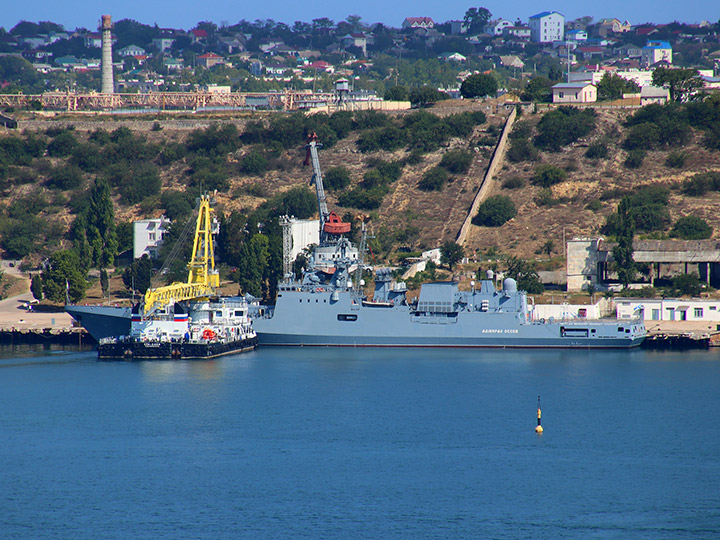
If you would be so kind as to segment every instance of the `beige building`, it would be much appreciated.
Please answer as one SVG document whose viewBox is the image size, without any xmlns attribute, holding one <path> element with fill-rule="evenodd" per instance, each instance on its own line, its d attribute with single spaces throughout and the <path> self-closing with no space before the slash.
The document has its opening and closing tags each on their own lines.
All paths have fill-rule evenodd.
<svg viewBox="0 0 720 540">
<path fill-rule="evenodd" d="M 597 89 L 595 85 L 591 83 L 584 82 L 572 83 L 561 83 L 557 84 L 552 87 L 553 93 L 553 103 L 592 103 L 597 101 Z"/>
</svg>

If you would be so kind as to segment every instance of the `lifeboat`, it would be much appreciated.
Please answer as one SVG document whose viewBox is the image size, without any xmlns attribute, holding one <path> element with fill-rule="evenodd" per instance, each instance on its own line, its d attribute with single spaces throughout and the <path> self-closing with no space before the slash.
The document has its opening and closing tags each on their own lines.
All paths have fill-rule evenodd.
<svg viewBox="0 0 720 540">
<path fill-rule="evenodd" d="M 342 222 L 341 218 L 334 212 L 331 212 L 328 217 L 328 219 L 324 225 L 323 230 L 330 234 L 340 234 L 349 233 L 351 228 L 351 224 L 349 223 Z"/>
</svg>

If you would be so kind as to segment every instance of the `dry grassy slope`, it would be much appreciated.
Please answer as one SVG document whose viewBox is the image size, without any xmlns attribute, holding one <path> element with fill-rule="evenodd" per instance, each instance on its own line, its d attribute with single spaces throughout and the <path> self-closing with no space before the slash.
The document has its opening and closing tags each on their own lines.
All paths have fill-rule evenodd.
<svg viewBox="0 0 720 540">
<path fill-rule="evenodd" d="M 684 167 L 678 170 L 665 166 L 668 150 L 648 152 L 641 168 L 633 170 L 622 166 L 627 154 L 620 146 L 623 138 L 622 121 L 633 111 L 621 110 L 598 110 L 598 129 L 587 138 L 557 153 L 541 152 L 541 161 L 568 169 L 568 180 L 552 187 L 554 198 L 566 197 L 570 201 L 550 207 L 537 205 L 534 201 L 541 189 L 527 183 L 525 188 L 514 190 L 497 188 L 496 192 L 511 196 L 518 209 L 518 216 L 498 229 L 473 226 L 468 239 L 468 248 L 484 250 L 491 246 L 497 246 L 501 251 L 530 258 L 535 256 L 535 251 L 548 240 L 552 240 L 558 253 L 562 252 L 563 228 L 567 237 L 597 235 L 608 214 L 616 210 L 618 199 L 603 200 L 600 211 L 594 212 L 586 208 L 588 203 L 599 198 L 604 191 L 614 188 L 630 190 L 644 185 L 655 184 L 676 187 L 693 174 L 710 170 L 720 170 L 720 152 L 708 150 L 701 145 L 702 133 L 695 132 L 693 140 L 684 150 L 688 156 Z M 686 197 L 677 189 L 672 189 L 669 207 L 672 220 L 691 214 L 706 219 L 715 230 L 715 237 L 720 236 L 720 215 L 716 210 L 720 197 L 720 193 L 709 193 L 703 197 Z M 536 164 L 527 162 L 517 164 L 507 162 L 498 175 L 498 186 L 506 179 L 516 176 L 529 180 Z M 584 156 L 588 143 L 606 136 L 610 140 L 607 160 L 590 160 Z M 526 115 L 519 120 L 536 124 L 541 115 Z"/>
<path fill-rule="evenodd" d="M 373 226 L 376 232 L 384 225 L 394 228 L 412 225 L 419 228 L 419 236 L 413 247 L 433 247 L 443 240 L 455 238 L 487 167 L 490 153 L 487 149 L 475 150 L 474 137 L 469 140 L 454 139 L 447 146 L 425 156 L 422 163 L 404 168 L 401 178 L 393 184 L 381 207 L 376 213 L 378 217 Z M 284 169 L 268 171 L 263 177 L 233 176 L 229 178 L 230 188 L 226 193 L 217 193 L 218 209 L 222 211 L 254 209 L 267 198 L 247 194 L 249 186 L 260 185 L 268 197 L 299 185 L 308 185 L 312 173 L 310 168 L 301 166 L 306 152 L 302 147 L 285 152 L 282 158 Z M 319 151 L 322 170 L 337 166 L 347 167 L 351 172 L 352 186 L 361 181 L 364 173 L 368 170 L 367 162 L 372 158 L 380 158 L 388 161 L 404 159 L 408 154 L 404 150 L 363 154 L 356 149 L 357 133 L 329 148 Z M 471 169 L 466 175 L 457 175 L 441 192 L 423 192 L 416 187 L 425 171 L 437 165 L 448 148 L 470 148 L 475 156 Z M 482 110 L 487 113 L 488 106 L 469 101 L 447 104 L 432 111 L 441 116 L 469 110 Z M 164 189 L 181 189 L 185 166 L 176 164 L 162 172 Z M 119 219 L 128 220 L 140 217 L 144 211 L 141 206 L 123 207 L 118 204 L 116 210 Z M 145 134 L 151 142 L 166 137 L 182 141 L 188 132 L 164 130 Z M 337 193 L 327 192 L 329 207 L 341 214 L 348 212 L 362 214 L 368 211 L 341 207 L 337 203 Z M 482 136 L 490 124 L 498 128 L 503 125 L 504 116 L 488 115 L 488 122 L 477 129 L 475 136 Z M 229 160 L 238 162 L 248 149 L 242 146 Z"/>
<path fill-rule="evenodd" d="M 631 170 L 622 166 L 626 153 L 620 147 L 622 136 L 622 121 L 630 112 L 623 110 L 598 110 L 598 129 L 585 141 L 557 153 L 542 153 L 540 160 L 570 169 L 568 181 L 553 187 L 555 197 L 568 197 L 569 201 L 552 207 L 540 207 L 533 201 L 541 189 L 531 185 L 519 190 L 506 190 L 499 187 L 503 180 L 516 176 L 530 179 L 535 163 L 506 164 L 498 174 L 497 191 L 509 195 L 518 207 L 518 216 L 498 229 L 472 226 L 467 248 L 484 250 L 495 245 L 503 252 L 534 258 L 537 249 L 549 239 L 553 241 L 559 254 L 562 249 L 563 228 L 567 237 L 597 234 L 607 215 L 615 209 L 618 200 L 603 201 L 600 212 L 586 210 L 586 205 L 606 190 L 617 187 L 627 189 L 651 183 L 675 184 L 700 171 L 720 170 L 720 152 L 711 152 L 699 145 L 700 133 L 686 149 L 689 157 L 683 170 L 671 169 L 664 165 L 668 151 L 649 152 L 641 169 Z M 416 187 L 425 170 L 438 164 L 447 147 L 426 156 L 422 163 L 404 168 L 401 178 L 393 184 L 380 209 L 373 227 L 376 233 L 384 223 L 391 227 L 418 226 L 419 236 L 412 247 L 435 247 L 443 240 L 455 238 L 486 170 L 490 153 L 488 149 L 479 148 L 468 174 L 457 177 L 440 192 L 423 192 Z M 230 178 L 230 190 L 217 196 L 220 211 L 253 209 L 266 199 L 247 193 L 252 184 L 262 185 L 265 195 L 271 196 L 297 185 L 307 185 L 311 175 L 310 167 L 303 167 L 304 149 L 299 147 L 283 154 L 283 170 L 271 170 L 261 178 L 236 175 Z M 393 160 L 405 157 L 406 151 L 361 154 L 356 147 L 357 133 L 320 153 L 323 169 L 341 165 L 350 168 L 354 184 L 359 182 L 367 168 L 367 160 L 372 157 Z M 688 198 L 676 190 L 671 192 L 670 210 L 673 220 L 683 215 L 694 214 L 704 218 L 720 233 L 720 216 L 714 209 L 720 198 L 718 193 L 699 198 Z M 440 115 L 479 109 L 488 114 L 488 123 L 478 129 L 471 140 L 452 140 L 449 146 L 475 149 L 476 140 L 489 125 L 502 126 L 505 116 L 491 115 L 492 105 L 467 100 L 447 102 L 435 106 L 431 111 Z M 126 207 L 116 200 L 116 216 L 124 221 L 159 215 L 162 211 L 149 204 Z M 186 180 L 184 163 L 162 169 L 163 189 L 183 189 Z M 584 158 L 587 142 L 605 136 L 611 140 L 608 159 L 595 161 Z M 143 130 L 142 134 L 151 142 L 166 140 L 183 141 L 190 132 L 186 129 L 156 131 Z M 328 199 L 330 207 L 342 214 L 348 211 L 359 214 L 365 211 L 338 207 L 336 193 L 329 192 Z M 66 228 L 72 219 L 65 210 L 48 218 Z M 38 189 L 37 185 L 28 184 L 19 187 L 13 197 Z M 519 120 L 537 123 L 541 115 L 525 115 Z M 62 206 L 62 196 L 46 190 L 51 200 L 58 198 L 56 205 Z M 238 161 L 248 149 L 241 147 L 230 161 Z M 86 136 L 88 131 L 76 130 L 79 136 Z M 110 130 L 115 127 L 110 120 L 106 128 Z M 211 121 L 223 122 L 222 117 Z"/>
</svg>

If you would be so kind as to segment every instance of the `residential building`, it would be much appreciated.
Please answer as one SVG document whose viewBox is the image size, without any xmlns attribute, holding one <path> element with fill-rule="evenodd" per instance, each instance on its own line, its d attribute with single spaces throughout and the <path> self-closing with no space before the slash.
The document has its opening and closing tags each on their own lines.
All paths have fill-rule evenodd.
<svg viewBox="0 0 720 540">
<path fill-rule="evenodd" d="M 576 83 L 561 83 L 557 84 L 552 87 L 553 95 L 553 103 L 591 103 L 597 101 L 597 89 L 595 85 L 591 83 L 582 82 Z"/>
<path fill-rule="evenodd" d="M 641 61 L 644 66 L 649 66 L 661 61 L 664 61 L 672 65 L 672 48 L 669 42 L 665 41 L 648 41 L 647 45 L 641 49 Z"/>
<path fill-rule="evenodd" d="M 146 254 L 153 259 L 157 257 L 159 249 L 163 242 L 164 235 L 171 222 L 171 221 L 163 216 L 162 218 L 141 220 L 133 223 L 133 258 L 139 258 Z"/>
<path fill-rule="evenodd" d="M 570 82 L 587 82 L 597 84 L 607 72 L 621 77 L 627 80 L 635 82 L 641 88 L 652 84 L 652 70 L 625 70 L 603 69 L 590 69 L 588 70 L 574 71 L 570 72 L 569 77 Z"/>
<path fill-rule="evenodd" d="M 505 56 L 499 56 L 500 64 L 505 67 L 507 67 L 519 69 L 523 69 L 525 65 L 519 57 L 515 55 L 509 55 Z"/>
<path fill-rule="evenodd" d="M 442 54 L 438 57 L 440 60 L 449 61 L 464 62 L 467 60 L 466 56 L 456 52 L 452 53 L 446 53 Z"/>
<path fill-rule="evenodd" d="M 164 52 L 167 50 L 171 49 L 174 43 L 174 38 L 168 37 L 159 37 L 161 38 L 156 38 L 152 40 L 153 46 L 157 48 L 160 52 Z"/>
<path fill-rule="evenodd" d="M 146 51 L 141 47 L 134 45 L 130 45 L 118 50 L 117 51 L 117 55 L 121 57 L 133 57 L 147 54 Z"/>
<path fill-rule="evenodd" d="M 656 104 L 665 105 L 669 100 L 669 89 L 650 85 L 642 86 L 640 95 L 641 101 L 641 107 L 650 104 Z"/>
<path fill-rule="evenodd" d="M 367 49 L 368 37 L 363 33 L 349 33 L 341 38 L 341 41 L 344 48 L 349 48 L 347 47 L 354 46 L 362 49 L 363 55 L 367 55 Z"/>
<path fill-rule="evenodd" d="M 517 25 L 506 27 L 503 30 L 503 35 L 506 37 L 515 37 L 525 39 L 530 39 L 531 35 L 531 29 L 527 26 Z"/>
<path fill-rule="evenodd" d="M 450 23 L 450 31 L 451 35 L 458 35 L 467 33 L 467 28 L 463 20 L 451 20 Z"/>
<path fill-rule="evenodd" d="M 606 18 L 599 21 L 596 26 L 598 35 L 603 36 L 607 36 L 608 33 L 623 33 L 631 31 L 632 25 L 627 20 L 623 22 L 616 18 Z"/>
<path fill-rule="evenodd" d="M 559 41 L 564 39 L 564 16 L 558 12 L 552 11 L 546 11 L 537 14 L 529 18 L 529 25 L 531 32 L 531 41 L 541 43 L 549 43 L 555 41 Z"/>
<path fill-rule="evenodd" d="M 503 19 L 497 19 L 499 20 L 489 21 L 487 25 L 484 27 L 483 32 L 487 34 L 498 36 L 503 34 L 503 30 L 506 28 L 512 27 L 513 23 L 511 21 Z"/>
<path fill-rule="evenodd" d="M 426 29 L 434 28 L 435 24 L 432 18 L 428 17 L 408 17 L 404 19 L 402 25 L 402 29 L 415 29 L 419 28 Z"/>
<path fill-rule="evenodd" d="M 224 58 L 214 53 L 207 53 L 197 57 L 197 64 L 206 68 L 210 68 L 218 64 L 224 63 Z"/>
<path fill-rule="evenodd" d="M 169 57 L 165 57 L 163 60 L 163 65 L 166 69 L 171 70 L 178 70 L 183 68 L 183 60 Z"/>
<path fill-rule="evenodd" d="M 571 30 L 566 33 L 566 41 L 574 41 L 576 42 L 585 41 L 588 39 L 587 30 L 576 29 L 575 30 Z"/>
</svg>

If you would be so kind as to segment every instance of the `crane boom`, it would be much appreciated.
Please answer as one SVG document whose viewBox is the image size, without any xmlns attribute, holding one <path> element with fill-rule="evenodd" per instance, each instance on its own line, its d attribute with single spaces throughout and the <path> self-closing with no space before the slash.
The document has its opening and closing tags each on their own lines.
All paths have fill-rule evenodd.
<svg viewBox="0 0 720 540">
<path fill-rule="evenodd" d="M 311 184 L 315 182 L 320 222 L 320 230 L 322 231 L 325 223 L 327 222 L 329 213 L 325 194 L 317 148 L 317 137 L 314 133 L 309 136 L 307 148 L 309 152 L 313 173 Z"/>
<path fill-rule="evenodd" d="M 176 282 L 169 285 L 148 290 L 145 295 L 143 311 L 145 315 L 174 301 L 192 300 L 214 295 L 219 284 L 219 274 L 215 271 L 214 260 L 214 250 L 212 234 L 212 213 L 209 195 L 203 195 L 200 200 L 191 260 L 188 264 L 188 277 L 187 282 Z"/>
</svg>

